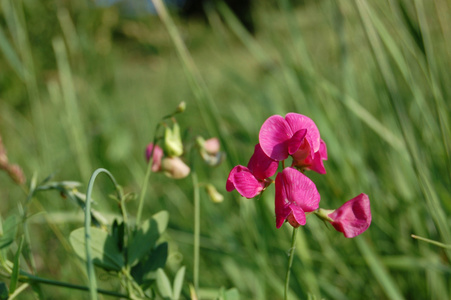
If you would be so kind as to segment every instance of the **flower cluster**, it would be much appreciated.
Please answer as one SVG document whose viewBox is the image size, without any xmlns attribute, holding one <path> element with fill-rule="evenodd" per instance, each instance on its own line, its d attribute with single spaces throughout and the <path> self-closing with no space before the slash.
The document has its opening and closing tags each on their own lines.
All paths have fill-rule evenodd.
<svg viewBox="0 0 451 300">
<path fill-rule="evenodd" d="M 280 228 L 286 220 L 294 227 L 306 224 L 306 215 L 313 213 L 322 219 L 331 223 L 336 230 L 343 233 L 348 238 L 354 237 L 362 233 L 369 227 L 371 220 L 370 202 L 367 195 L 362 194 L 350 200 L 336 210 L 319 209 L 320 195 L 315 184 L 304 173 L 309 169 L 322 175 L 326 173 L 323 161 L 328 159 L 326 143 L 321 139 L 319 131 L 315 123 L 309 117 L 295 113 L 289 113 L 284 117 L 275 115 L 268 118 L 263 124 L 259 133 L 259 142 L 255 147 L 254 152 L 246 167 L 241 165 L 236 166 L 230 171 L 226 185 L 226 190 L 230 192 L 236 189 L 243 197 L 252 198 L 260 194 L 270 185 L 275 182 L 275 205 L 276 227 Z M 276 176 L 275 181 L 270 178 L 277 173 L 281 161 L 282 169 Z M 291 157 L 291 165 L 285 167 L 285 160 Z"/>
<path fill-rule="evenodd" d="M 200 136 L 196 137 L 195 142 L 188 142 L 185 147 L 181 137 L 181 130 L 179 125 L 176 120 L 175 115 L 185 112 L 186 107 L 185 102 L 181 102 L 173 113 L 163 117 L 163 119 L 157 126 L 155 130 L 155 137 L 153 142 L 148 144 L 146 148 L 145 155 L 148 165 L 148 175 L 151 171 L 164 173 L 167 177 L 175 179 L 182 179 L 190 175 L 191 169 L 185 162 L 186 157 L 192 157 L 190 151 L 196 149 L 205 163 L 211 167 L 215 167 L 221 164 L 225 157 L 225 153 L 220 150 L 220 143 L 219 139 L 214 137 L 206 140 Z M 203 186 L 211 200 L 217 203 L 223 201 L 223 197 L 212 184 L 206 183 L 200 183 L 199 185 Z M 159 135 L 159 128 L 165 128 L 162 136 Z M 184 160 L 181 156 L 185 156 Z M 160 145 L 157 144 L 159 141 Z"/>
</svg>

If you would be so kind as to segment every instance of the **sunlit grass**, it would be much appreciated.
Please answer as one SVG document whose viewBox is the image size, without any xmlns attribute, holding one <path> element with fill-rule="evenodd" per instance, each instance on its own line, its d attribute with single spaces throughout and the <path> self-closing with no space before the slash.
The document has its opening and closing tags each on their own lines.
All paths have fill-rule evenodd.
<svg viewBox="0 0 451 300">
<path fill-rule="evenodd" d="M 329 149 L 325 176 L 312 175 L 321 194 L 323 207 L 336 207 L 361 192 L 367 193 L 371 199 L 373 223 L 367 232 L 354 240 L 347 240 L 314 218 L 299 230 L 291 278 L 291 299 L 305 299 L 310 295 L 332 299 L 391 299 L 408 298 L 448 299 L 451 292 L 450 251 L 411 238 L 411 233 L 450 245 L 450 132 L 449 73 L 451 58 L 447 36 L 451 24 L 449 3 L 445 1 L 322 1 L 293 6 L 287 1 L 256 5 L 254 14 L 258 29 L 255 36 L 247 34 L 224 6 L 208 14 L 209 28 L 199 21 L 189 22 L 174 17 L 174 24 L 161 22 L 156 15 L 138 19 L 123 18 L 114 8 L 88 10 L 82 6 L 48 9 L 56 23 L 46 22 L 48 40 L 37 41 L 41 29 L 32 27 L 38 18 L 28 1 L 3 1 L 0 9 L 1 19 L 0 131 L 11 161 L 21 164 L 29 179 L 35 172 L 41 181 L 52 172 L 60 180 L 80 180 L 86 185 L 92 172 L 99 167 L 107 168 L 127 192 L 138 192 L 145 175 L 144 148 L 153 138 L 153 130 L 162 116 L 182 101 L 187 101 L 187 110 L 179 119 L 186 137 L 219 135 L 229 154 L 225 164 L 213 170 L 197 170 L 199 181 L 209 180 L 223 192 L 229 170 L 236 164 L 246 165 L 257 139 L 260 124 L 269 116 L 293 111 L 307 115 L 316 122 Z M 213 289 L 237 287 L 243 299 L 282 299 L 291 232 L 289 226 L 275 230 L 273 190 L 267 190 L 260 199 L 247 200 L 235 193 L 227 194 L 224 204 L 208 203 L 206 194 L 201 191 L 200 290 L 206 294 Z M 169 210 L 170 220 L 167 238 L 170 242 L 169 272 L 175 272 L 180 264 L 187 266 L 186 283 L 193 283 L 193 193 L 190 179 L 174 181 L 152 173 L 143 215 L 149 216 L 162 209 Z M 78 210 L 57 195 L 48 195 L 31 207 L 33 214 L 45 209 L 50 217 L 43 224 L 40 215 L 31 218 L 32 243 L 39 275 L 76 283 L 86 283 L 86 278 L 73 277 L 73 255 L 63 247 L 49 227 L 57 227 L 65 236 L 82 221 L 60 222 L 50 216 Z M 13 211 L 22 193 L 5 174 L 0 174 L 3 219 Z M 115 210 L 105 200 L 94 203 L 96 209 Z M 56 252 L 59 260 L 49 259 L 40 244 Z M 52 288 L 52 295 L 70 295 L 70 291 Z M 100 277 L 98 285 L 108 286 Z"/>
</svg>

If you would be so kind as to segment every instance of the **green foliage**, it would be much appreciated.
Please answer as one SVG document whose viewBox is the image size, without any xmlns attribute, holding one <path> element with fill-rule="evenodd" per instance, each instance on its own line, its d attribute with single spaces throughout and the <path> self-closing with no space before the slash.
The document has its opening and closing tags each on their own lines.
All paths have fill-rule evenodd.
<svg viewBox="0 0 451 300">
<path fill-rule="evenodd" d="M 12 243 L 13 243 L 15 239 L 18 226 L 18 223 L 17 216 L 13 215 L 10 215 L 6 220 L 2 222 L 1 226 L 0 241 L 0 249 L 7 247 Z"/>
<path fill-rule="evenodd" d="M 236 193 L 227 194 L 224 187 L 228 172 L 236 164 L 246 165 L 255 144 L 259 127 L 268 116 L 293 111 L 307 115 L 316 122 L 330 150 L 324 177 L 311 174 L 321 194 L 321 208 L 334 208 L 363 191 L 369 195 L 374 219 L 367 233 L 350 241 L 311 218 L 298 232 L 290 286 L 290 299 L 390 299 L 401 298 L 448 299 L 451 293 L 450 250 L 411 238 L 412 233 L 450 246 L 451 184 L 450 128 L 451 60 L 449 32 L 451 11 L 450 2 L 438 0 L 344 1 L 259 1 L 254 12 L 257 34 L 246 33 L 225 5 L 207 11 L 208 24 L 175 18 L 163 24 L 157 16 L 134 18 L 123 16 L 118 7 L 96 8 L 86 2 L 24 1 L 1 0 L 0 9 L 0 133 L 11 161 L 22 166 L 28 177 L 41 178 L 54 173 L 54 179 L 81 182 L 81 186 L 62 181 L 44 182 L 26 192 L 27 201 L 19 201 L 28 187 L 15 187 L 4 173 L 0 173 L 0 189 L 2 224 L 0 243 L 2 255 L 9 262 L 1 267 L 11 272 L 20 242 L 22 220 L 32 239 L 25 239 L 20 267 L 30 273 L 86 286 L 85 266 L 72 256 L 69 241 L 78 255 L 85 258 L 82 212 L 87 202 L 82 191 L 95 165 L 107 168 L 127 190 L 137 192 L 145 177 L 144 150 L 162 116 L 183 100 L 187 104 L 185 112 L 177 119 L 183 140 L 196 131 L 207 137 L 217 136 L 227 154 L 225 165 L 212 169 L 195 168 L 201 182 L 207 178 L 226 196 L 222 204 L 210 203 L 201 191 L 199 295 L 206 299 L 239 299 L 267 299 L 282 299 L 290 235 L 289 228 L 274 229 L 274 193 L 270 187 L 258 200 L 241 199 Z M 100 181 L 91 204 L 93 252 L 100 280 L 99 289 L 120 291 L 122 282 L 112 275 L 129 266 L 132 279 L 150 294 L 173 295 L 181 264 L 186 265 L 182 297 L 187 284 L 193 282 L 193 189 L 190 180 L 173 181 L 160 174 L 150 174 L 142 211 L 144 222 L 125 221 L 116 201 L 102 201 L 111 189 Z M 165 210 L 170 217 L 163 242 L 151 216 L 153 212 Z M 34 281 L 32 287 L 59 299 L 75 297 L 72 290 L 52 287 L 51 291 Z M 138 201 L 126 201 L 131 216 L 137 210 Z M 8 294 L 8 284 L 1 284 L 0 296 Z M 34 298 L 31 292 L 22 294 L 25 300 Z"/>
<path fill-rule="evenodd" d="M 133 267 L 135 265 L 148 253 L 154 248 L 158 239 L 161 235 L 166 229 L 168 223 L 169 217 L 168 213 L 165 210 L 156 214 L 149 219 L 145 221 L 134 230 L 129 238 L 128 251 L 128 255 L 127 260 L 129 265 Z"/>
</svg>

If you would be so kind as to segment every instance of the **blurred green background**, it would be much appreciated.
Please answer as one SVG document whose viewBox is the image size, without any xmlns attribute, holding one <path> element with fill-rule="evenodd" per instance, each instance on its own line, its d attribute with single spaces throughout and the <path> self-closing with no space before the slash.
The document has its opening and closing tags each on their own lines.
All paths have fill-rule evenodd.
<svg viewBox="0 0 451 300">
<path fill-rule="evenodd" d="M 218 168 L 208 168 L 196 157 L 193 162 L 201 182 L 213 183 L 226 197 L 223 203 L 212 203 L 202 191 L 200 285 L 206 300 L 221 286 L 238 288 L 242 299 L 281 299 L 290 245 L 291 226 L 275 229 L 273 186 L 261 198 L 249 200 L 224 191 L 228 171 L 236 164 L 246 165 L 256 143 L 260 126 L 271 115 L 295 112 L 307 115 L 315 121 L 328 148 L 329 159 L 325 164 L 327 175 L 309 174 L 321 193 L 321 208 L 335 208 L 362 192 L 370 196 L 373 219 L 371 226 L 363 235 L 351 240 L 312 217 L 299 232 L 291 280 L 291 299 L 321 298 L 332 299 L 449 299 L 451 295 L 451 251 L 413 239 L 411 233 L 451 245 L 450 99 L 451 93 L 451 2 L 446 0 L 258 1 L 253 2 L 252 15 L 256 29 L 253 35 L 247 32 L 223 2 L 207 6 L 205 19 L 183 19 L 172 13 L 175 24 L 164 22 L 156 15 L 129 16 L 117 6 L 97 7 L 90 1 L 0 0 L 0 133 L 10 161 L 21 165 L 29 181 L 34 173 L 39 181 L 53 173 L 55 180 L 73 180 L 83 182 L 83 192 L 92 172 L 99 167 L 109 169 L 126 191 L 139 194 L 146 167 L 143 150 L 153 138 L 156 124 L 182 101 L 187 102 L 187 111 L 177 117 L 188 143 L 199 134 L 206 138 L 219 136 L 228 159 Z M 33 200 L 30 213 L 32 250 L 40 276 L 80 284 L 87 283 L 83 268 L 65 241 L 70 231 L 82 225 L 82 210 L 55 193 L 46 193 Z M 145 204 L 145 217 L 165 208 L 171 214 L 167 238 L 170 242 L 169 274 L 182 265 L 187 265 L 186 291 L 192 279 L 193 249 L 193 191 L 191 179 L 171 180 L 160 174 L 152 174 Z M 24 200 L 24 193 L 3 171 L 0 175 L 1 217 L 5 218 L 19 209 L 17 203 Z M 107 181 L 98 180 L 95 208 L 107 215 L 118 212 L 107 196 L 112 190 Z M 82 299 L 86 294 L 48 286 L 43 288 L 49 299 Z M 108 274 L 100 274 L 99 283 L 108 289 L 118 286 Z M 138 200 L 128 204 L 131 215 L 136 212 Z"/>
</svg>

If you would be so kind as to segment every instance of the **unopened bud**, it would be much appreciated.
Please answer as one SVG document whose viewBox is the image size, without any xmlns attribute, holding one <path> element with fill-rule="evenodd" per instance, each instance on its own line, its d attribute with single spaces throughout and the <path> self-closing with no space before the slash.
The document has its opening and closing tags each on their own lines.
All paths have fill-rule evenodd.
<svg viewBox="0 0 451 300">
<path fill-rule="evenodd" d="M 182 155 L 183 153 L 183 145 L 181 140 L 180 129 L 179 125 L 175 122 L 174 125 L 172 129 L 168 127 L 165 128 L 164 139 L 164 149 L 166 153 L 169 157 L 178 157 Z"/>
<path fill-rule="evenodd" d="M 188 176 L 190 172 L 190 168 L 178 157 L 167 157 L 162 160 L 161 168 L 162 170 L 168 177 L 176 179 L 180 179 L 184 178 Z"/>
<path fill-rule="evenodd" d="M 206 187 L 207 194 L 208 194 L 210 198 L 214 203 L 218 203 L 223 202 L 224 198 L 222 194 L 220 194 L 214 186 L 210 184 L 207 184 Z"/>
<path fill-rule="evenodd" d="M 179 113 L 181 113 L 185 111 L 186 107 L 186 103 L 187 102 L 183 101 L 177 106 L 176 112 Z"/>
</svg>

